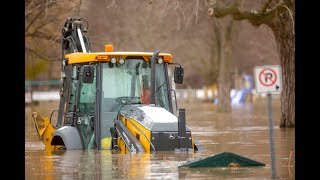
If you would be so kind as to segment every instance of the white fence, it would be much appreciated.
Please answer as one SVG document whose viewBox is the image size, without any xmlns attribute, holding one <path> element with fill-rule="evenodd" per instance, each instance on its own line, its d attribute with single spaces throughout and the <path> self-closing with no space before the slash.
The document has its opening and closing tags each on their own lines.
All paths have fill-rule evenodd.
<svg viewBox="0 0 320 180">
<path fill-rule="evenodd" d="M 206 92 L 202 89 L 177 89 L 176 92 L 177 99 L 189 100 L 192 101 L 196 100 L 203 101 L 213 100 L 218 95 L 214 92 L 208 91 Z M 33 99 L 33 101 L 59 101 L 60 98 L 59 91 L 34 91 L 33 93 L 27 92 L 25 95 L 25 103 L 31 103 Z M 265 98 L 267 94 L 258 94 L 254 89 L 252 92 L 252 99 L 253 101 L 260 98 Z M 279 99 L 281 95 L 272 95 L 273 99 Z M 233 95 L 235 90 L 232 90 L 230 94 L 231 96 Z"/>
<path fill-rule="evenodd" d="M 176 92 L 177 99 L 181 99 L 193 101 L 195 100 L 208 101 L 214 100 L 218 96 L 217 92 L 212 91 L 208 90 L 206 91 L 202 89 L 177 89 Z M 262 99 L 266 97 L 266 94 L 261 94 L 257 93 L 255 89 L 253 89 L 251 94 L 252 101 L 254 101 L 257 99 Z M 240 97 L 238 96 L 236 96 L 237 92 L 242 91 L 240 90 L 232 89 L 230 93 L 231 98 L 237 100 L 235 99 Z M 280 95 L 279 94 L 275 94 L 271 96 L 274 99 L 280 99 Z"/>
<path fill-rule="evenodd" d="M 25 103 L 31 103 L 33 101 L 59 101 L 60 98 L 59 91 L 35 91 L 31 94 L 30 92 L 25 93 Z"/>
</svg>

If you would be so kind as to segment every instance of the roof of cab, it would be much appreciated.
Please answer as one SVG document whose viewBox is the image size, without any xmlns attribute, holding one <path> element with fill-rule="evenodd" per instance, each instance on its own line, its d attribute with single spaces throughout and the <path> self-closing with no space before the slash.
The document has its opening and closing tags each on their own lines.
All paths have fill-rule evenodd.
<svg viewBox="0 0 320 180">
<path fill-rule="evenodd" d="M 76 53 L 72 53 L 65 55 L 65 58 L 68 59 L 68 64 L 88 63 L 89 62 L 109 62 L 113 56 L 114 57 L 115 57 L 118 62 L 121 56 L 125 59 L 129 56 L 142 56 L 145 61 L 149 61 L 149 59 L 153 54 L 153 52 L 98 52 L 92 53 L 74 52 Z M 163 58 L 163 61 L 166 62 L 171 63 L 172 61 L 172 55 L 168 53 L 159 53 L 158 56 L 159 57 Z"/>
</svg>

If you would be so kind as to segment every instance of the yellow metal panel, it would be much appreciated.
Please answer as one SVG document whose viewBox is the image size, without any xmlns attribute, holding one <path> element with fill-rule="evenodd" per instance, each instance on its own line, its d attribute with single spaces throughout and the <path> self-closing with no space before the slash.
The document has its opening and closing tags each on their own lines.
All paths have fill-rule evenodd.
<svg viewBox="0 0 320 180">
<path fill-rule="evenodd" d="M 151 132 L 148 130 L 143 126 L 138 123 L 134 120 L 130 118 L 128 118 L 127 121 L 127 125 L 128 129 L 132 132 L 133 136 L 137 136 L 138 133 L 139 137 L 139 141 L 142 145 L 145 150 L 146 153 L 150 153 L 150 148 L 151 148 L 149 140 L 150 142 L 151 140 Z"/>
<path fill-rule="evenodd" d="M 127 151 L 128 153 L 128 150 L 125 145 L 124 141 L 122 139 L 118 138 L 117 140 L 118 146 L 120 150 L 121 155 L 122 154 L 126 154 Z"/>
<path fill-rule="evenodd" d="M 86 53 L 78 52 L 76 53 L 71 53 L 66 55 L 65 58 L 68 59 L 68 64 L 86 63 L 91 62 L 106 62 L 110 61 L 110 57 L 115 57 L 118 62 L 121 55 L 124 59 L 125 58 L 128 56 L 141 56 L 143 57 L 145 61 L 149 61 L 149 58 L 154 54 L 150 52 L 106 52 Z M 172 55 L 168 53 L 159 53 L 158 57 L 162 57 L 164 60 L 164 62 L 172 63 Z M 108 59 L 97 59 L 97 56 L 108 56 Z"/>
<path fill-rule="evenodd" d="M 136 138 L 137 134 L 140 136 L 139 141 L 142 145 L 146 153 L 150 153 L 150 149 L 151 147 L 149 141 L 151 141 L 151 132 L 131 118 L 127 119 L 122 116 L 121 119 L 128 129 Z"/>
<path fill-rule="evenodd" d="M 33 119 L 37 130 L 40 138 L 44 144 L 47 149 L 53 149 L 53 150 L 57 147 L 55 146 L 51 146 L 52 137 L 52 133 L 56 131 L 51 124 L 48 118 L 42 118 L 37 112 L 33 112 L 32 115 L 32 117 Z M 60 145 L 59 147 L 61 147 Z"/>
<path fill-rule="evenodd" d="M 193 153 L 195 148 L 194 147 L 194 139 L 191 132 L 190 133 L 191 141 L 192 145 Z"/>
<path fill-rule="evenodd" d="M 96 56 L 100 55 L 97 53 L 70 53 L 72 54 L 68 54 L 64 57 L 66 57 L 67 60 L 68 58 L 68 64 L 85 63 L 92 62 L 105 61 L 107 60 L 98 60 L 97 61 Z"/>
<path fill-rule="evenodd" d="M 101 148 L 104 149 L 110 149 L 111 145 L 111 137 L 105 137 L 107 138 L 103 138 L 101 141 Z"/>
<path fill-rule="evenodd" d="M 43 118 L 45 119 L 49 122 L 46 129 L 43 134 L 42 139 L 42 140 L 46 147 L 51 147 L 52 135 L 52 133 L 56 131 L 50 123 L 48 119 L 49 118 Z"/>
</svg>

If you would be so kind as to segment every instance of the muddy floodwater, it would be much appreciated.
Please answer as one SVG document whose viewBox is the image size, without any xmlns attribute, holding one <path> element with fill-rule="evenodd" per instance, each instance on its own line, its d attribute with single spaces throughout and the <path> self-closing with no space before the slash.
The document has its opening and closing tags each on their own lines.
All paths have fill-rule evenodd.
<svg viewBox="0 0 320 180">
<path fill-rule="evenodd" d="M 37 105 L 30 106 L 26 104 L 25 113 L 25 179 L 31 180 L 76 179 L 170 179 L 272 179 L 272 169 L 270 153 L 269 123 L 268 118 L 267 99 L 261 99 L 253 103 L 249 103 L 241 105 L 234 105 L 231 113 L 217 113 L 215 105 L 211 103 L 189 102 L 180 103 L 180 108 L 186 108 L 186 121 L 187 125 L 192 131 L 194 136 L 204 148 L 204 151 L 195 153 L 177 152 L 157 152 L 149 154 L 120 154 L 116 151 L 102 150 L 73 150 L 57 153 L 52 153 L 44 151 L 44 145 L 40 142 L 31 118 L 31 111 L 37 111 L 42 117 L 50 117 L 51 111 L 58 107 L 58 102 L 41 102 Z M 295 129 L 283 129 L 279 128 L 280 113 L 280 102 L 276 98 L 272 103 L 273 120 L 276 175 L 277 179 L 295 179 Z M 179 165 L 189 161 L 216 154 L 223 152 L 230 152 L 265 164 L 265 166 L 254 167 L 192 168 L 178 168 Z M 52 116 L 55 118 L 57 113 Z"/>
</svg>

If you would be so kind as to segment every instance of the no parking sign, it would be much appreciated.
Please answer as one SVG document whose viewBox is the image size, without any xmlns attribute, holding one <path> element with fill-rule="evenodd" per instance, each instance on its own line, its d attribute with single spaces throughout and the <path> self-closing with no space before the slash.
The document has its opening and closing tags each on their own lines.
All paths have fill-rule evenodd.
<svg viewBox="0 0 320 180">
<path fill-rule="evenodd" d="M 277 65 L 272 65 L 267 66 L 258 66 L 254 68 L 254 73 L 256 89 L 257 93 L 263 93 L 280 94 L 282 90 L 282 80 L 281 67 Z"/>
<path fill-rule="evenodd" d="M 272 65 L 267 66 L 258 66 L 254 68 L 254 73 L 256 89 L 257 93 L 267 93 L 268 101 L 268 109 L 270 137 L 270 150 L 271 156 L 270 154 L 271 160 L 272 174 L 272 178 L 276 177 L 275 153 L 274 142 L 273 124 L 272 117 L 272 94 L 277 94 L 281 93 L 282 89 L 282 80 L 281 67 L 278 65 Z"/>
</svg>

